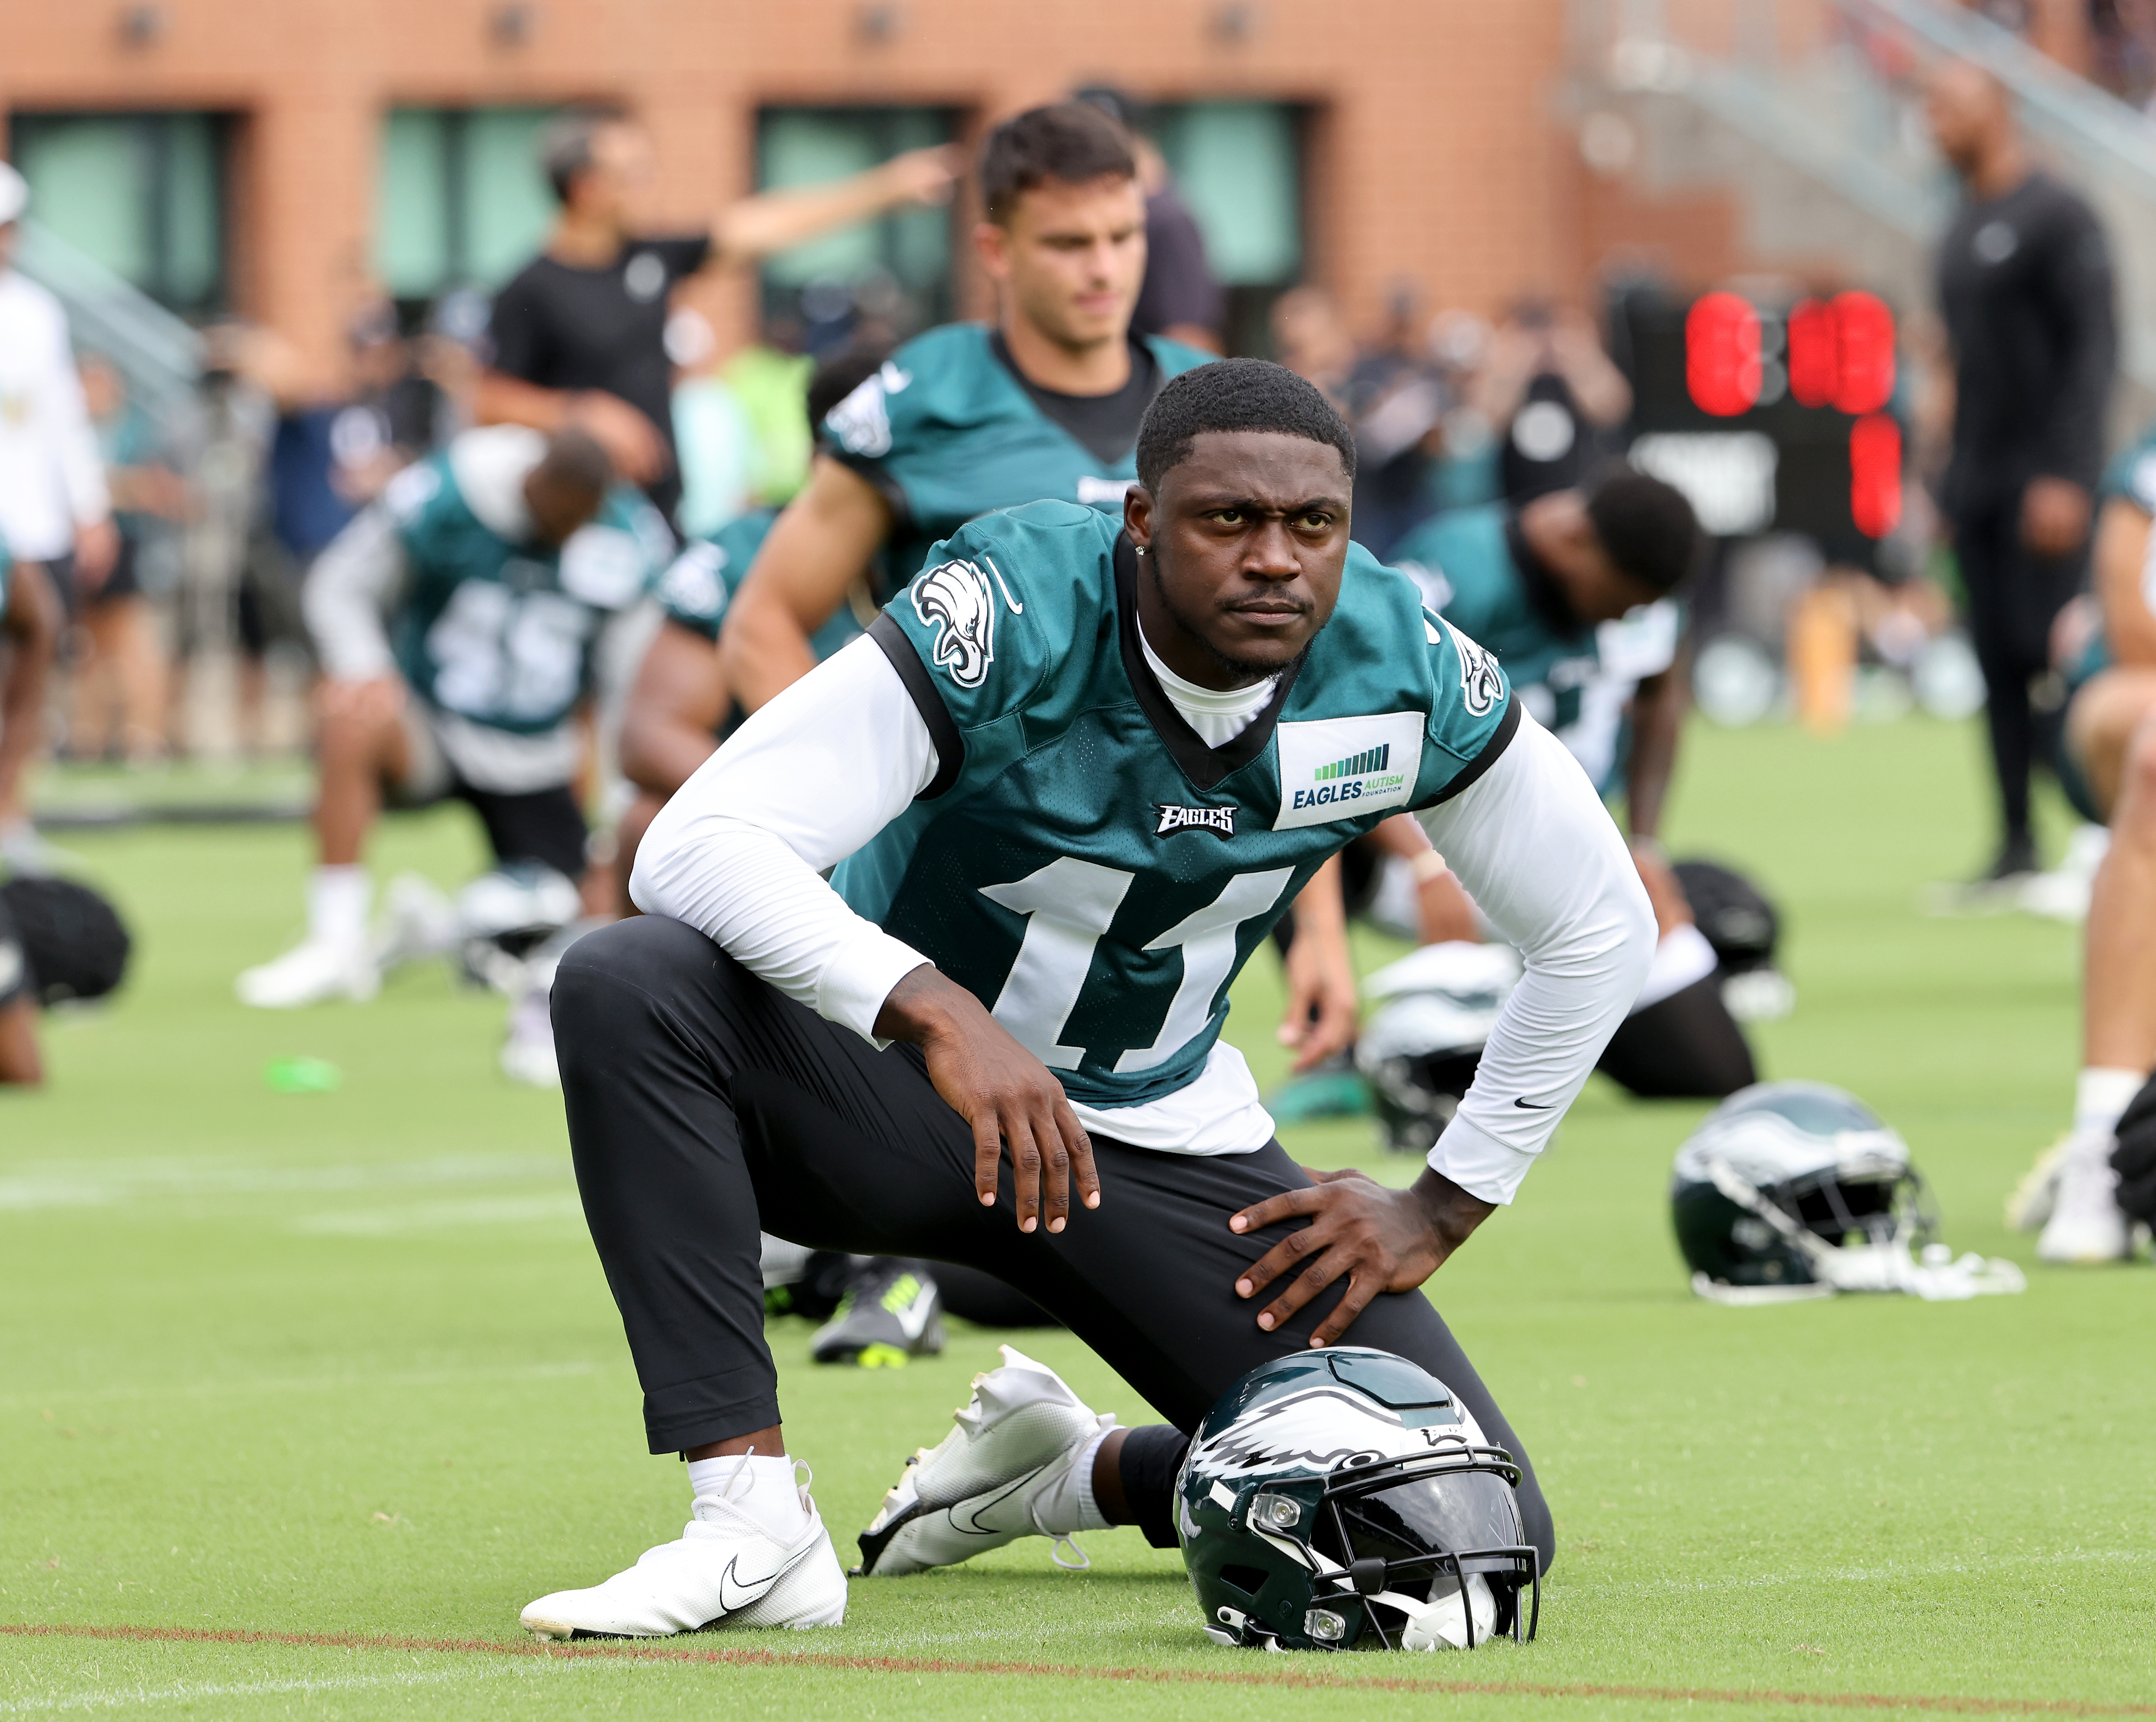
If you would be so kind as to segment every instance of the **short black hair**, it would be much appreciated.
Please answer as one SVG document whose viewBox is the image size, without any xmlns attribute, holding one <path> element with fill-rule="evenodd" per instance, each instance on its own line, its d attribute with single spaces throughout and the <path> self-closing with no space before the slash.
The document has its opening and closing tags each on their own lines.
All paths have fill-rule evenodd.
<svg viewBox="0 0 2156 1722">
<path fill-rule="evenodd" d="M 1683 493 L 1665 481 L 1622 465 L 1592 486 L 1586 499 L 1586 511 L 1598 537 L 1620 573 L 1661 594 L 1673 590 L 1690 577 L 1699 561 L 1703 538 L 1693 507 Z"/>
<path fill-rule="evenodd" d="M 1270 432 L 1296 436 L 1336 448 L 1351 482 L 1358 468 L 1353 433 L 1335 408 L 1312 383 L 1280 364 L 1254 358 L 1227 358 L 1204 364 L 1170 379 L 1157 395 L 1142 420 L 1136 448 L 1136 465 L 1141 485 L 1156 495 L 1165 474 L 1191 455 L 1195 437 L 1207 433 Z"/>
<path fill-rule="evenodd" d="M 996 126 L 982 146 L 979 176 L 986 214 L 992 222 L 1007 224 L 1020 195 L 1051 179 L 1078 186 L 1103 177 L 1136 177 L 1137 167 L 1128 134 L 1114 119 L 1091 103 L 1072 100 L 1029 109 Z"/>
<path fill-rule="evenodd" d="M 573 180 L 592 166 L 597 135 L 609 126 L 627 123 L 630 116 L 625 109 L 613 105 L 583 105 L 564 111 L 550 121 L 542 132 L 538 147 L 539 163 L 559 203 L 567 204 Z"/>
<path fill-rule="evenodd" d="M 824 421 L 830 413 L 881 368 L 883 354 L 872 351 L 850 349 L 823 361 L 812 374 L 807 387 L 805 405 L 812 436 L 820 434 Z"/>
<path fill-rule="evenodd" d="M 603 495 L 613 481 L 614 473 L 611 458 L 604 447 L 589 432 L 572 425 L 555 431 L 549 437 L 538 470 L 552 481 L 574 486 L 593 495 Z"/>
</svg>

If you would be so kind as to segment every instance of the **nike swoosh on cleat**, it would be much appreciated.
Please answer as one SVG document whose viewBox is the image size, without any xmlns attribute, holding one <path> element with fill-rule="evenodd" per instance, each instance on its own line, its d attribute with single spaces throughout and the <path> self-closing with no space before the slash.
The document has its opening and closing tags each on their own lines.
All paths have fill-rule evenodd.
<svg viewBox="0 0 2156 1722">
<path fill-rule="evenodd" d="M 900 1310 L 892 1312 L 893 1317 L 910 1343 L 920 1338 L 933 1312 L 933 1298 L 925 1292 Z"/>
<path fill-rule="evenodd" d="M 741 1583 L 736 1576 L 740 1557 L 737 1555 L 730 1559 L 727 1566 L 720 1577 L 719 1590 L 723 1615 L 733 1613 L 758 1601 L 768 1592 L 784 1568 L 783 1558 L 775 1565 L 770 1573 L 746 1585 Z"/>
<path fill-rule="evenodd" d="M 1519 1109 L 1540 1110 L 1553 1109 L 1555 1103 L 1532 1103 L 1522 1097 L 1516 1097 L 1513 1105 Z"/>
</svg>

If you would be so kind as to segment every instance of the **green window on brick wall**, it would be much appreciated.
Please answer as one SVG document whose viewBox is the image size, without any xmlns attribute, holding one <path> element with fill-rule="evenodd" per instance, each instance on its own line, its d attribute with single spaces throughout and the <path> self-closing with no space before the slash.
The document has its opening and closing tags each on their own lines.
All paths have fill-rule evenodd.
<svg viewBox="0 0 2156 1722">
<path fill-rule="evenodd" d="M 407 303 L 424 301 L 454 286 L 497 287 L 536 252 L 554 216 L 555 203 L 536 158 L 539 137 L 553 110 L 505 106 L 470 109 L 398 108 L 389 112 L 381 130 L 377 152 L 373 255 L 375 269 L 392 296 Z"/>
</svg>

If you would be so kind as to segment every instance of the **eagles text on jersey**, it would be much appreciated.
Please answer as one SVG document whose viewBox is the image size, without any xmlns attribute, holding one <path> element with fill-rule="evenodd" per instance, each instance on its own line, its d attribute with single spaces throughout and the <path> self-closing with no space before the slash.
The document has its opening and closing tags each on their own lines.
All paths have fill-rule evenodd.
<svg viewBox="0 0 2156 1722">
<path fill-rule="evenodd" d="M 1191 1082 L 1219 1036 L 1234 975 L 1319 866 L 1348 841 L 1396 811 L 1428 807 L 1460 792 L 1497 758 L 1519 721 L 1502 674 L 1488 655 L 1423 609 L 1413 583 L 1352 547 L 1337 609 L 1300 667 L 1284 675 L 1260 718 L 1222 748 L 1209 748 L 1178 716 L 1145 663 L 1134 618 L 1135 560 L 1117 519 L 1070 503 L 1042 501 L 978 520 L 936 547 L 930 564 L 869 630 L 906 684 L 936 743 L 938 774 L 909 810 L 835 871 L 834 883 L 850 904 L 968 987 L 1088 1106 L 1111 1108 L 1151 1101 Z"/>
</svg>

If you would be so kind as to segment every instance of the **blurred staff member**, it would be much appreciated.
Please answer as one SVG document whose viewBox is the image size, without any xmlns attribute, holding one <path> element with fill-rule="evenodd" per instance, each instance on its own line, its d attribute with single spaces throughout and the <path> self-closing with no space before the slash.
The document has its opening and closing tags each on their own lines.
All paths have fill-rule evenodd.
<svg viewBox="0 0 2156 1722">
<path fill-rule="evenodd" d="M 1156 336 L 1213 352 L 1223 352 L 1224 293 L 1208 262 L 1201 229 L 1173 182 L 1164 156 L 1149 135 L 1146 110 L 1125 92 L 1109 86 L 1078 90 L 1076 98 L 1102 109 L 1129 131 L 1146 203 L 1147 262 L 1130 326 L 1140 337 Z"/>
<path fill-rule="evenodd" d="M 1583 479 L 1602 452 L 1601 438 L 1622 423 L 1631 409 L 1630 385 L 1604 351 L 1591 321 L 1578 310 L 1528 298 L 1512 306 L 1495 332 L 1486 361 L 1476 377 L 1474 404 L 1489 425 L 1503 428 L 1498 458 L 1503 498 L 1516 509 L 1541 495 L 1571 488 Z"/>
<path fill-rule="evenodd" d="M 653 173 L 652 148 L 644 131 L 619 110 L 586 110 L 557 119 L 542 138 L 542 162 L 561 208 L 543 251 L 503 288 L 492 309 L 493 364 L 480 378 L 475 409 L 479 423 L 517 423 L 549 432 L 572 424 L 600 441 L 621 475 L 639 485 L 671 520 L 681 495 L 670 409 L 672 369 L 664 342 L 671 289 L 714 262 L 749 262 L 902 205 L 946 201 L 953 176 L 942 149 L 903 153 L 867 172 L 824 185 L 764 193 L 732 203 L 703 231 L 657 237 L 636 231 L 632 218 Z"/>
<path fill-rule="evenodd" d="M 2003 831 L 1999 855 L 1980 885 L 2012 881 L 2039 866 L 2029 815 L 2029 782 L 2038 741 L 2030 684 L 2047 671 L 2051 625 L 2082 583 L 2117 345 L 2112 271 L 2105 235 L 2092 209 L 2073 193 L 2031 166 L 2004 90 L 1989 75 L 1966 62 L 1948 62 L 1932 77 L 1927 112 L 1938 146 L 1963 182 L 1967 202 L 1939 248 L 1937 284 L 1957 376 L 1953 448 L 1942 496 L 1968 596 L 1972 633 L 1987 684 L 1989 740 L 2000 795 Z"/>
<path fill-rule="evenodd" d="M 0 162 L 0 544 L 18 562 L 43 564 L 61 589 L 79 579 L 93 589 L 109 574 L 118 549 L 101 455 L 72 357 L 65 313 L 54 296 L 10 266 L 28 198 L 28 184 L 14 168 Z M 21 864 L 38 850 L 20 791 L 20 758 L 0 788 L 0 851 Z M 35 732 L 34 709 L 13 727 Z M 19 741 L 25 758 L 34 734 Z M 0 743 L 15 753 L 16 740 Z"/>
<path fill-rule="evenodd" d="M 189 512 L 188 487 L 167 457 L 151 416 L 130 398 L 124 376 L 108 358 L 86 354 L 80 369 L 85 397 L 102 448 L 120 540 L 120 551 L 106 578 L 82 592 L 81 623 L 88 647 L 75 661 L 69 738 L 70 754 L 98 758 L 112 752 L 113 720 L 117 717 L 120 747 L 131 763 L 152 763 L 164 753 L 167 668 L 144 592 L 141 573 L 146 547 L 155 547 L 160 522 L 180 522 Z"/>
</svg>

